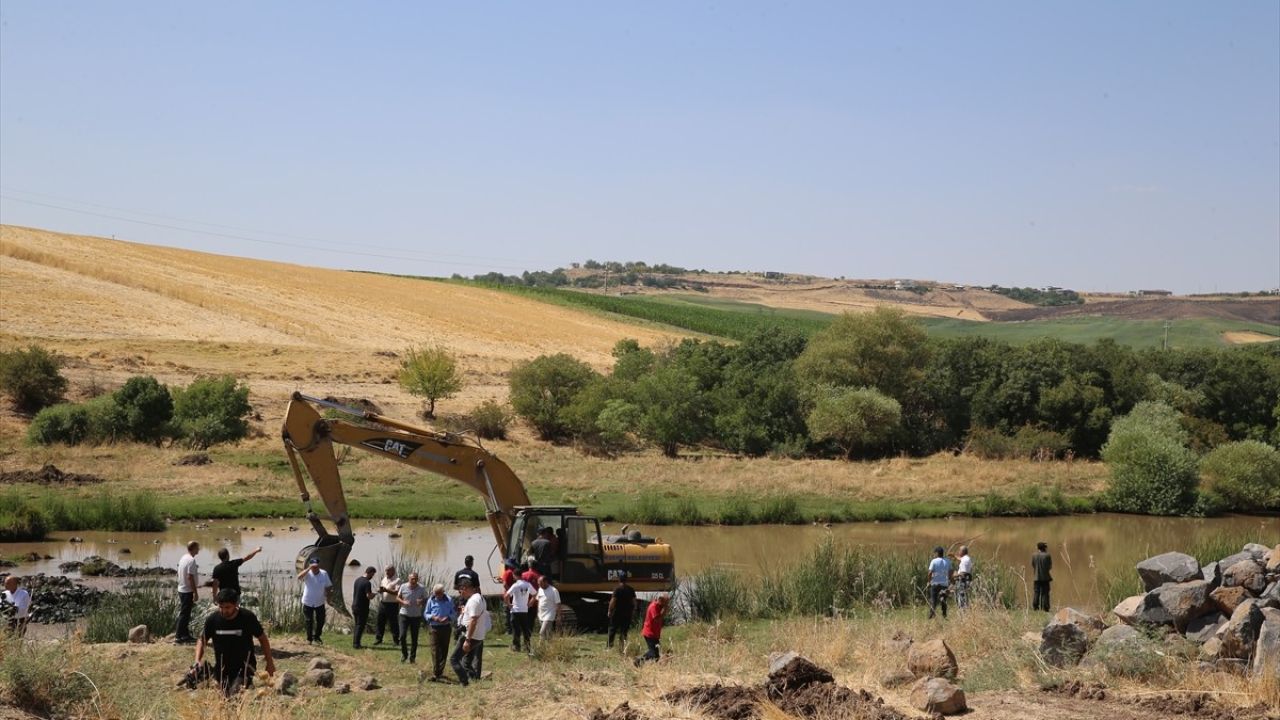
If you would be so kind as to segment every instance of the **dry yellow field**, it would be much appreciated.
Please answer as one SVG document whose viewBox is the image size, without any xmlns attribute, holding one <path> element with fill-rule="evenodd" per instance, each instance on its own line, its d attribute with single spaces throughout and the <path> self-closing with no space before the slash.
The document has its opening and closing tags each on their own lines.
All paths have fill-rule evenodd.
<svg viewBox="0 0 1280 720">
<path fill-rule="evenodd" d="M 1248 344 L 1257 343 L 1274 342 L 1280 339 L 1275 336 L 1251 331 L 1229 331 L 1223 333 L 1223 338 L 1227 343 L 1234 344 Z"/>
<path fill-rule="evenodd" d="M 621 338 L 632 337 L 647 345 L 674 340 L 679 335 L 662 329 L 618 321 L 492 291 L 440 283 L 247 259 L 11 226 L 0 226 L 0 348 L 38 342 L 68 357 L 73 398 L 94 383 L 111 389 L 131 374 L 148 373 L 167 383 L 185 384 L 202 373 L 232 373 L 250 384 L 256 406 L 275 412 L 292 390 L 371 399 L 396 415 L 410 415 L 418 404 L 395 384 L 396 354 L 413 344 L 441 344 L 456 354 L 465 373 L 466 389 L 452 407 L 465 409 L 487 398 L 505 398 L 507 373 L 514 364 L 546 353 L 567 352 L 603 370 L 611 364 L 610 349 Z"/>
</svg>

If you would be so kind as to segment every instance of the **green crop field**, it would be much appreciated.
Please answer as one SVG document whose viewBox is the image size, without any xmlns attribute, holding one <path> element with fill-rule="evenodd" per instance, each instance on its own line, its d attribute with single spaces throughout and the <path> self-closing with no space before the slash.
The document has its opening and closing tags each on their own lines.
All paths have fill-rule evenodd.
<svg viewBox="0 0 1280 720">
<path fill-rule="evenodd" d="M 710 336 L 741 340 L 760 329 L 771 326 L 789 326 L 809 336 L 827 326 L 836 316 L 816 311 L 770 307 L 764 305 L 708 296 L 679 294 L 636 296 L 603 295 L 570 290 L 481 283 L 453 280 L 532 298 L 545 302 L 670 326 Z M 1086 317 L 999 323 L 923 317 L 919 320 L 932 336 L 944 338 L 979 336 L 1016 344 L 1047 338 L 1086 344 L 1105 339 L 1136 348 L 1162 347 L 1165 335 L 1165 322 L 1160 320 L 1138 320 L 1109 317 Z M 1168 335 L 1169 347 L 1182 349 L 1225 346 L 1223 332 L 1248 331 L 1280 338 L 1280 326 L 1209 318 L 1170 320 Z"/>
</svg>

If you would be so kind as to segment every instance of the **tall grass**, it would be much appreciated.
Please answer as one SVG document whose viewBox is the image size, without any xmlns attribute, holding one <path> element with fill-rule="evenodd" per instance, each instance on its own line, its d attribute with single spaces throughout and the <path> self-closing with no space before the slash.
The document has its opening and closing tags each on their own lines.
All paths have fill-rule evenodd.
<svg viewBox="0 0 1280 720">
<path fill-rule="evenodd" d="M 96 712 L 97 690 L 86 676 L 77 672 L 79 658 L 72 643 L 46 643 L 26 642 L 7 633 L 0 633 L 0 686 L 5 689 L 6 700 L 16 708 L 39 717 L 98 717 L 100 713 Z"/>
<path fill-rule="evenodd" d="M 164 530 L 166 525 L 154 496 L 149 493 L 102 493 L 88 498 L 70 497 L 50 489 L 40 489 L 33 495 L 23 495 L 11 490 L 0 496 L 0 542 L 43 540 L 51 530 L 92 530 L 152 532 Z"/>
<path fill-rule="evenodd" d="M 0 497 L 0 542 L 16 542 L 40 540 L 46 536 L 50 528 L 48 519 L 38 506 L 22 497 L 15 492 L 9 491 Z"/>
<path fill-rule="evenodd" d="M 264 571 L 256 575 L 257 597 L 257 604 L 251 608 L 269 632 L 301 633 L 306 629 L 300 600 L 301 590 L 299 582 L 293 577 L 270 574 Z"/>
<path fill-rule="evenodd" d="M 107 594 L 100 605 L 88 616 L 83 636 L 84 642 L 95 643 L 126 642 L 129 630 L 139 625 L 146 625 L 154 637 L 164 636 L 173 630 L 179 605 L 177 596 L 169 582 L 151 581 L 140 581 L 127 584 L 122 592 Z M 198 625 L 204 621 L 198 612 L 193 612 L 193 622 Z"/>
<path fill-rule="evenodd" d="M 686 580 L 677 591 L 677 610 L 692 620 L 715 621 L 726 617 L 769 618 L 793 616 L 841 616 L 860 609 L 888 610 L 924 604 L 926 600 L 923 582 L 928 557 L 860 545 L 845 545 L 827 537 L 804 558 L 783 568 L 766 570 L 758 579 L 749 582 L 728 569 L 713 567 Z M 1016 578 L 1010 569 L 988 563 L 975 578 L 969 589 L 970 606 L 989 608 L 1010 608 L 1016 602 Z"/>
</svg>

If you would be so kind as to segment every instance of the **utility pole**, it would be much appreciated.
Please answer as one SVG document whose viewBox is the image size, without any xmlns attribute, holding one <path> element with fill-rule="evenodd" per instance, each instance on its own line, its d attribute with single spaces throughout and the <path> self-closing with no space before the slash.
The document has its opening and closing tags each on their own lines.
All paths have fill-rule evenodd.
<svg viewBox="0 0 1280 720">
<path fill-rule="evenodd" d="M 1164 329 L 1163 350 L 1168 350 L 1168 342 L 1169 330 L 1171 325 L 1170 321 L 1166 320 L 1163 327 Z"/>
</svg>

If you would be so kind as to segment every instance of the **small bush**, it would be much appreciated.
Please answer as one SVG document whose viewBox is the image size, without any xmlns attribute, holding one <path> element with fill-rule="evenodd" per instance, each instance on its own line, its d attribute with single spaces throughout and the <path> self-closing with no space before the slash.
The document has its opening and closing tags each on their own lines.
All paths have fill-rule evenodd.
<svg viewBox="0 0 1280 720">
<path fill-rule="evenodd" d="M 121 389 L 115 392 L 112 397 L 121 419 L 123 434 L 133 441 L 154 443 L 159 442 L 165 435 L 173 414 L 173 401 L 168 388 L 150 376 L 136 376 L 130 378 Z"/>
<path fill-rule="evenodd" d="M 479 438 L 486 439 L 506 439 L 509 426 L 514 416 L 508 408 L 492 400 L 486 400 L 470 413 L 470 417 L 472 429 Z"/>
<path fill-rule="evenodd" d="M 37 413 L 28 428 L 28 440 L 34 444 L 47 445 L 58 443 L 73 445 L 79 444 L 90 437 L 90 411 L 83 405 L 64 403 L 45 408 Z"/>
<path fill-rule="evenodd" d="M 38 507 L 14 493 L 9 493 L 0 498 L 0 542 L 19 542 L 43 540 L 50 529 L 48 520 Z"/>
<path fill-rule="evenodd" d="M 683 497 L 677 500 L 672 517 L 673 522 L 678 525 L 692 526 L 705 524 L 707 519 L 703 514 L 697 502 L 691 498 Z"/>
<path fill-rule="evenodd" d="M 721 525 L 747 525 L 753 523 L 755 516 L 753 502 L 750 498 L 740 495 L 734 495 L 727 499 L 720 512 L 719 521 Z"/>
<path fill-rule="evenodd" d="M 1280 508 L 1280 451 L 1262 442 L 1254 440 L 1226 443 L 1216 448 L 1203 458 L 1200 464 L 1204 491 L 1216 495 L 1224 501 L 1225 509 L 1247 512 Z"/>
<path fill-rule="evenodd" d="M 1008 436 L 993 428 L 983 427 L 975 427 L 970 430 L 965 447 L 966 452 L 982 459 L 1017 459 L 1048 460 L 1063 457 L 1071 448 L 1070 440 L 1061 433 L 1030 425 L 1020 427 L 1013 436 Z"/>
<path fill-rule="evenodd" d="M 685 618 L 696 621 L 707 622 L 715 622 L 725 617 L 747 613 L 750 609 L 744 607 L 744 601 L 750 596 L 743 584 L 737 576 L 723 568 L 714 566 L 681 583 L 676 594 L 675 606 Z"/>
<path fill-rule="evenodd" d="M 660 497 L 656 493 L 644 492 L 637 498 L 634 508 L 630 514 L 632 522 L 650 525 L 666 525 L 671 524 L 671 519 Z"/>
<path fill-rule="evenodd" d="M 178 607 L 178 598 L 167 583 L 148 581 L 127 585 L 122 592 L 107 594 L 103 601 L 87 618 L 83 638 L 88 643 L 113 643 L 124 642 L 127 638 L 129 630 L 138 625 L 146 625 L 155 637 L 163 636 L 172 630 Z M 197 617 L 198 613 L 193 613 L 193 621 L 197 624 L 203 622 L 203 618 Z"/>
<path fill-rule="evenodd" d="M 40 346 L 32 345 L 25 350 L 0 351 L 0 390 L 10 397 L 15 407 L 21 412 L 34 413 L 60 402 L 67 386 L 67 380 L 59 373 L 60 362 L 52 353 Z"/>
<path fill-rule="evenodd" d="M 248 434 L 247 416 L 253 411 L 248 401 L 249 389 L 229 374 L 220 377 L 200 378 L 186 388 L 175 391 L 173 395 L 173 420 L 179 436 L 186 439 L 190 446 L 202 449 L 218 443 L 239 441 Z"/>
<path fill-rule="evenodd" d="M 1109 506 L 1117 511 L 1163 515 L 1175 515 L 1188 512 L 1195 504 L 1197 479 L 1195 454 L 1185 446 L 1187 438 L 1178 421 L 1178 412 L 1169 407 L 1152 403 L 1140 403 L 1131 414 L 1115 420 L 1101 455 L 1111 471 L 1111 482 L 1107 492 Z"/>
<path fill-rule="evenodd" d="M 541 356 L 514 368 L 510 374 L 510 399 L 515 413 L 530 423 L 544 441 L 566 437 L 570 428 L 565 412 L 574 399 L 598 374 L 588 365 L 565 353 L 548 356 Z"/>
<path fill-rule="evenodd" d="M 764 502 L 756 518 L 757 522 L 768 524 L 802 524 L 808 521 L 801 514 L 797 501 L 790 497 L 771 497 Z"/>
<path fill-rule="evenodd" d="M 457 366 L 456 357 L 441 345 L 435 347 L 409 348 L 401 365 L 399 380 L 402 387 L 412 394 L 426 398 L 427 406 L 423 415 L 433 419 L 437 400 L 452 398 L 462 387 L 462 378 Z"/>
</svg>

